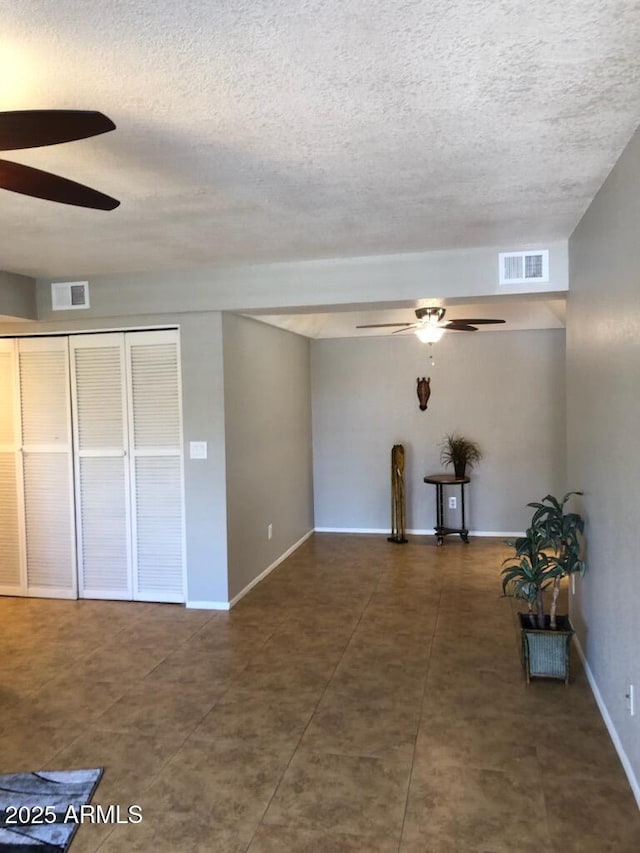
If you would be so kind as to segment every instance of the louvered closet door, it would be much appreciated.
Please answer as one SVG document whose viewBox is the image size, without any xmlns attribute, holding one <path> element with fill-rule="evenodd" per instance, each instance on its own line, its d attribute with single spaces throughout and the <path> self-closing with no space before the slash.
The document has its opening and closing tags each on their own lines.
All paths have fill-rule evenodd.
<svg viewBox="0 0 640 853">
<path fill-rule="evenodd" d="M 124 334 L 118 333 L 70 337 L 72 373 L 73 417 L 75 449 L 76 517 L 80 597 L 91 598 L 131 599 L 133 594 L 130 536 L 130 501 L 129 478 Z"/>
<path fill-rule="evenodd" d="M 21 555 L 21 528 L 22 514 L 19 508 L 22 506 L 21 485 L 21 467 L 19 463 L 19 424 L 18 417 L 15 345 L 14 340 L 0 340 L 0 594 L 11 595 L 24 595 L 26 588 L 26 582 Z"/>
<path fill-rule="evenodd" d="M 129 386 L 129 430 L 131 454 L 132 532 L 134 575 L 134 598 L 138 600 L 181 602 L 185 600 L 184 555 L 181 405 L 178 334 L 176 330 L 126 333 L 126 340 Z"/>
<path fill-rule="evenodd" d="M 23 480 L 27 594 L 36 596 L 77 598 L 77 581 L 73 500 L 73 481 L 68 346 L 66 337 L 46 338 L 19 339 L 17 344 L 19 364 L 20 408 L 22 431 L 22 476 Z"/>
</svg>

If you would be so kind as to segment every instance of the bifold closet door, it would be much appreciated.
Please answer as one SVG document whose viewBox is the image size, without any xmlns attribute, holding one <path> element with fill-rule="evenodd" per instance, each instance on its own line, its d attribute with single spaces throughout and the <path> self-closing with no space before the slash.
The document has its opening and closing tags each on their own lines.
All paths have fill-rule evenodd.
<svg viewBox="0 0 640 853">
<path fill-rule="evenodd" d="M 11 340 L 0 340 L 0 594 L 9 595 L 24 595 L 26 588 L 26 584 L 21 557 L 21 526 L 22 514 L 21 473 L 19 461 L 20 433 L 18 416 L 17 371 L 15 353 L 15 342 Z"/>
<path fill-rule="evenodd" d="M 81 597 L 176 602 L 185 601 L 181 418 L 178 331 L 160 331 L 98 334 L 70 338 L 72 371 L 76 480 L 76 515 L 80 593 Z"/>
<path fill-rule="evenodd" d="M 73 422 L 75 450 L 76 516 L 80 597 L 93 598 L 129 599 L 133 597 L 130 532 L 130 492 L 128 459 L 127 410 L 124 335 L 120 333 L 73 336 L 69 340 L 72 370 Z"/>
<path fill-rule="evenodd" d="M 178 338 L 177 330 L 126 333 L 125 337 L 128 373 L 130 463 L 132 506 L 132 539 L 134 574 L 134 598 L 138 600 L 180 602 L 185 601 L 184 555 L 181 402 Z"/>
<path fill-rule="evenodd" d="M 72 449 L 68 346 L 66 337 L 38 338 L 21 338 L 17 341 L 21 430 L 22 484 L 24 507 L 24 532 L 27 594 L 34 596 L 76 598 L 77 594 L 76 548 L 75 537 Z"/>
</svg>

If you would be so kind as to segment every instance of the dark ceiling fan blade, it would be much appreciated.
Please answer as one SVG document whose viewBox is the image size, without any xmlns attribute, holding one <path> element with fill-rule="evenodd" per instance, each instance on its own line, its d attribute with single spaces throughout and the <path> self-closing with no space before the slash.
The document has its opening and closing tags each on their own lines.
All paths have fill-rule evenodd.
<svg viewBox="0 0 640 853">
<path fill-rule="evenodd" d="M 115 129 L 115 125 L 108 117 L 96 111 L 54 110 L 0 111 L 0 150 L 13 150 L 51 145 L 95 136 Z"/>
<path fill-rule="evenodd" d="M 411 331 L 422 327 L 422 323 L 415 323 L 407 325 L 405 328 L 400 329 L 396 329 L 392 334 L 396 334 L 407 331 Z"/>
<path fill-rule="evenodd" d="M 450 321 L 458 324 L 477 325 L 492 324 L 496 324 L 505 323 L 505 320 L 501 319 L 488 319 L 484 318 L 480 319 L 456 318 L 457 319 Z"/>
<path fill-rule="evenodd" d="M 88 187 L 59 176 L 21 164 L 0 160 L 0 187 L 8 190 L 26 195 L 71 205 L 95 209 L 111 210 L 119 206 L 119 201 Z"/>
<path fill-rule="evenodd" d="M 402 326 L 407 327 L 412 326 L 417 324 L 407 323 L 381 323 L 383 324 L 362 325 L 354 327 L 358 329 L 371 328 L 394 327 Z"/>
<path fill-rule="evenodd" d="M 453 321 L 451 322 L 442 324 L 440 327 L 446 330 L 469 331 L 477 331 L 477 327 L 465 323 L 461 323 L 457 321 Z"/>
</svg>

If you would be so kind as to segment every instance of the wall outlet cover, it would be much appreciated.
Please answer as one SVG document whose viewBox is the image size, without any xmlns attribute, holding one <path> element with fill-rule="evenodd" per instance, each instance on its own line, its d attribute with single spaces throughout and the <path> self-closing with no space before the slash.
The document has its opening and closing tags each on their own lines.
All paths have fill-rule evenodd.
<svg viewBox="0 0 640 853">
<path fill-rule="evenodd" d="M 190 441 L 190 459 L 207 459 L 207 441 Z"/>
</svg>

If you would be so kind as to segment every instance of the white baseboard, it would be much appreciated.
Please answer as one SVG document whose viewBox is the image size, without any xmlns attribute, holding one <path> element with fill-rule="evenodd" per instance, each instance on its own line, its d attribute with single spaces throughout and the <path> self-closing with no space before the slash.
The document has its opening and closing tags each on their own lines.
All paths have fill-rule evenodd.
<svg viewBox="0 0 640 853">
<path fill-rule="evenodd" d="M 228 611 L 230 608 L 229 602 L 205 601 L 187 601 L 185 606 L 189 609 L 218 610 Z"/>
<path fill-rule="evenodd" d="M 265 578 L 279 565 L 286 559 L 296 550 L 315 532 L 311 529 L 281 555 L 261 573 L 256 577 L 234 597 L 229 603 L 230 609 L 255 586 Z"/>
<path fill-rule="evenodd" d="M 229 610 L 255 586 L 259 583 L 299 547 L 312 535 L 314 531 L 310 530 L 288 549 L 238 593 L 234 598 L 227 602 L 201 601 L 193 601 L 187 602 L 187 607 L 192 608 L 218 610 Z"/>
<path fill-rule="evenodd" d="M 316 527 L 314 532 L 321 533 L 349 533 L 372 534 L 383 534 L 389 536 L 390 532 L 389 528 L 380 529 L 374 528 L 356 528 L 334 527 Z M 469 535 L 479 537 L 510 538 L 515 538 L 524 536 L 524 531 L 519 531 L 515 532 L 509 531 L 481 531 L 469 530 Z M 435 536 L 434 527 L 427 529 L 410 529 L 406 530 L 406 534 L 417 535 L 430 535 Z"/>
<path fill-rule="evenodd" d="M 621 762 L 639 808 L 640 810 L 640 784 L 636 776 L 622 744 L 616 729 L 589 665 L 577 635 L 574 635 L 574 640 L 578 654 L 581 660 L 589 683 L 600 712 Z"/>
<path fill-rule="evenodd" d="M 373 534 L 383 534 L 390 535 L 389 528 L 382 529 L 366 528 L 320 527 L 316 527 L 314 532 L 321 533 L 350 533 Z"/>
<path fill-rule="evenodd" d="M 315 531 L 311 529 L 281 555 L 261 573 L 255 578 L 232 599 L 226 602 L 206 601 L 187 601 L 186 607 L 194 609 L 217 610 L 228 611 L 255 586 L 259 583 L 271 572 L 307 540 Z"/>
<path fill-rule="evenodd" d="M 33 587 L 26 590 L 26 592 L 14 593 L 5 593 L 8 595 L 14 595 L 22 597 L 35 598 L 66 599 L 67 600 L 78 600 L 78 592 L 71 590 L 50 590 L 47 588 L 33 588 Z"/>
</svg>

